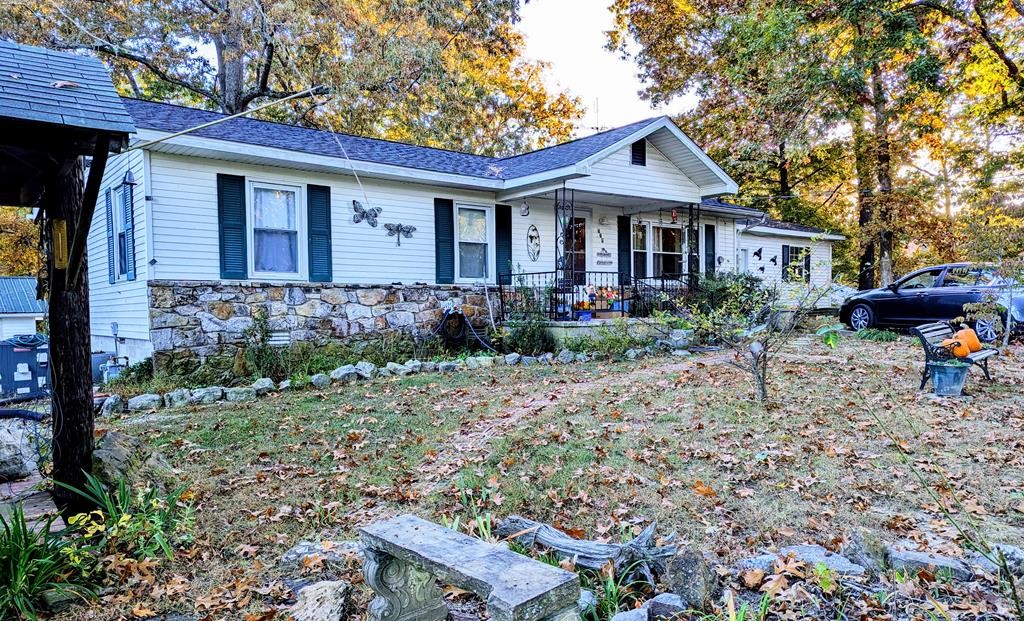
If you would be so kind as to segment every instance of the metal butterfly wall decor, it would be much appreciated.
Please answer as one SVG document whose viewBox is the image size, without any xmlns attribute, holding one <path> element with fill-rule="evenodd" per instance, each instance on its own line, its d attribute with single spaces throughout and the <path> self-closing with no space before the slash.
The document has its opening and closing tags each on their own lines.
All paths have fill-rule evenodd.
<svg viewBox="0 0 1024 621">
<path fill-rule="evenodd" d="M 382 211 L 382 208 L 378 207 L 365 208 L 358 200 L 352 200 L 354 213 L 353 218 L 353 223 L 357 224 L 365 220 L 371 227 L 377 227 L 377 218 Z"/>
<path fill-rule="evenodd" d="M 777 265 L 778 263 L 778 256 L 776 255 L 770 259 L 770 261 L 773 265 Z"/>
<path fill-rule="evenodd" d="M 762 252 L 763 248 L 758 248 L 753 254 L 754 257 L 759 260 L 762 260 Z"/>
<path fill-rule="evenodd" d="M 384 226 L 388 233 L 388 236 L 392 236 L 396 237 L 396 246 L 401 246 L 401 237 L 412 238 L 412 234 L 416 231 L 416 227 L 411 225 L 406 225 L 395 223 L 385 223 Z"/>
</svg>

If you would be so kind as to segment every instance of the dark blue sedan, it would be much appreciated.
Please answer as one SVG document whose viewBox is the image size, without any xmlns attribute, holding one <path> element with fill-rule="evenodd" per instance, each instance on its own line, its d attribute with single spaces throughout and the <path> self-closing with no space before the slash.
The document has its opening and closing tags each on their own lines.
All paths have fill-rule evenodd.
<svg viewBox="0 0 1024 621">
<path fill-rule="evenodd" d="M 845 300 L 840 310 L 840 320 L 855 330 L 876 327 L 904 327 L 939 321 L 948 321 L 965 315 L 963 304 L 997 300 L 1004 312 L 1012 307 L 1013 321 L 1019 326 L 1024 325 L 1024 294 L 1019 283 L 1015 285 L 1012 300 L 1007 282 L 995 274 L 991 267 L 965 263 L 926 267 L 908 274 L 886 287 L 858 292 Z M 989 321 L 977 320 L 974 327 L 980 339 L 993 342 L 997 336 L 996 327 Z"/>
</svg>

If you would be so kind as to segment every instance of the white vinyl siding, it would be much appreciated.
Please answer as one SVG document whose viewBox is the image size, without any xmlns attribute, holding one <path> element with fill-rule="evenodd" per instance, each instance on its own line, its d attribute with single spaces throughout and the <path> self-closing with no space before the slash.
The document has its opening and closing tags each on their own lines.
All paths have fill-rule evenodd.
<svg viewBox="0 0 1024 621">
<path fill-rule="evenodd" d="M 119 338 L 149 341 L 149 318 L 146 273 L 151 254 L 147 231 L 149 214 L 146 205 L 144 158 L 142 151 L 130 152 L 111 156 L 106 166 L 88 238 L 88 267 L 90 294 L 90 320 L 95 350 L 98 337 L 111 337 L 111 322 L 117 322 Z M 108 280 L 108 253 L 106 219 L 106 190 L 112 190 L 112 206 L 115 225 L 123 220 L 122 207 L 116 190 L 122 185 L 125 173 L 130 169 L 137 184 L 133 193 L 133 201 L 136 280 L 128 280 L 121 274 L 120 266 L 114 264 L 118 279 L 111 285 Z M 185 223 L 191 232 L 196 228 L 194 223 Z M 115 253 L 119 246 L 115 243 Z"/>
<path fill-rule="evenodd" d="M 749 255 L 750 274 L 768 283 L 778 284 L 785 298 L 794 300 L 809 287 L 820 288 L 828 287 L 832 282 L 832 242 L 824 240 L 816 240 L 808 237 L 786 236 L 782 230 L 778 236 L 774 235 L 754 234 L 750 232 L 741 233 L 743 226 L 736 225 L 740 252 L 745 249 Z M 806 283 L 802 280 L 786 283 L 783 278 L 782 245 L 788 245 L 794 248 L 802 247 L 809 248 L 811 253 L 810 282 Z M 829 306 L 831 299 L 825 295 L 818 303 L 819 307 Z M 760 259 L 756 254 L 760 250 Z"/>
<path fill-rule="evenodd" d="M 646 166 L 631 165 L 631 147 L 627 146 L 594 163 L 588 176 L 571 180 L 566 184 L 568 188 L 624 196 L 668 200 L 680 203 L 700 203 L 700 191 L 692 181 L 657 149 L 648 142 L 646 150 Z"/>
<path fill-rule="evenodd" d="M 37 318 L 33 316 L 9 315 L 0 316 L 0 340 L 4 340 L 19 335 L 30 335 L 36 333 L 36 324 Z"/>
<path fill-rule="evenodd" d="M 459 203 L 494 206 L 495 194 L 374 179 L 362 179 L 362 188 L 353 177 L 158 153 L 151 154 L 155 263 L 152 278 L 159 280 L 220 280 L 216 185 L 216 175 L 220 173 L 244 176 L 249 181 L 301 187 L 304 195 L 307 183 L 331 187 L 332 251 L 333 282 L 364 284 L 435 282 L 434 197 L 447 198 Z M 357 200 L 366 208 L 379 207 L 378 227 L 371 227 L 367 222 L 353 223 L 353 200 Z M 397 246 L 395 237 L 387 234 L 385 222 L 416 227 L 416 231 Z M 515 239 L 518 224 L 524 219 L 513 213 L 513 255 L 515 264 L 517 251 L 525 252 L 525 227 L 520 242 Z M 308 257 L 303 249 L 299 258 L 300 268 L 308 269 Z M 542 235 L 542 254 L 546 246 Z M 304 201 L 299 212 L 306 211 Z M 261 280 L 251 275 L 250 280 Z M 303 245 L 305 235 L 300 233 Z"/>
</svg>

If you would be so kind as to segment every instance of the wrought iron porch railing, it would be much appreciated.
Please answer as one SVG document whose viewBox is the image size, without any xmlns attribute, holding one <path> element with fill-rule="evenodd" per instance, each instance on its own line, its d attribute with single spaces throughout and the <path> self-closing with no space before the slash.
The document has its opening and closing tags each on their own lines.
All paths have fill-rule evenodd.
<svg viewBox="0 0 1024 621">
<path fill-rule="evenodd" d="M 557 321 L 581 320 L 623 316 L 650 317 L 656 309 L 674 313 L 681 312 L 675 301 L 686 293 L 686 275 L 665 275 L 653 278 L 631 278 L 625 273 L 600 271 L 572 272 L 549 271 L 507 274 L 499 276 L 502 318 L 506 320 L 514 320 L 534 316 Z"/>
</svg>

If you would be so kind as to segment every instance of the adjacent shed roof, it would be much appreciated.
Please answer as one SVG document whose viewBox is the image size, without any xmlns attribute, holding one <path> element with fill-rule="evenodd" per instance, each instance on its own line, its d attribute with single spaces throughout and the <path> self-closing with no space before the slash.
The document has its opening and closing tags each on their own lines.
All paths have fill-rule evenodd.
<svg viewBox="0 0 1024 621">
<path fill-rule="evenodd" d="M 0 41 L 0 118 L 40 122 L 76 128 L 127 134 L 136 131 L 132 119 L 112 85 L 109 74 L 103 64 L 94 57 L 53 51 L 42 48 Z"/>
<path fill-rule="evenodd" d="M 15 314 L 29 314 L 42 315 L 46 313 L 46 301 L 36 300 L 36 277 L 0 277 L 0 315 Z"/>
</svg>

